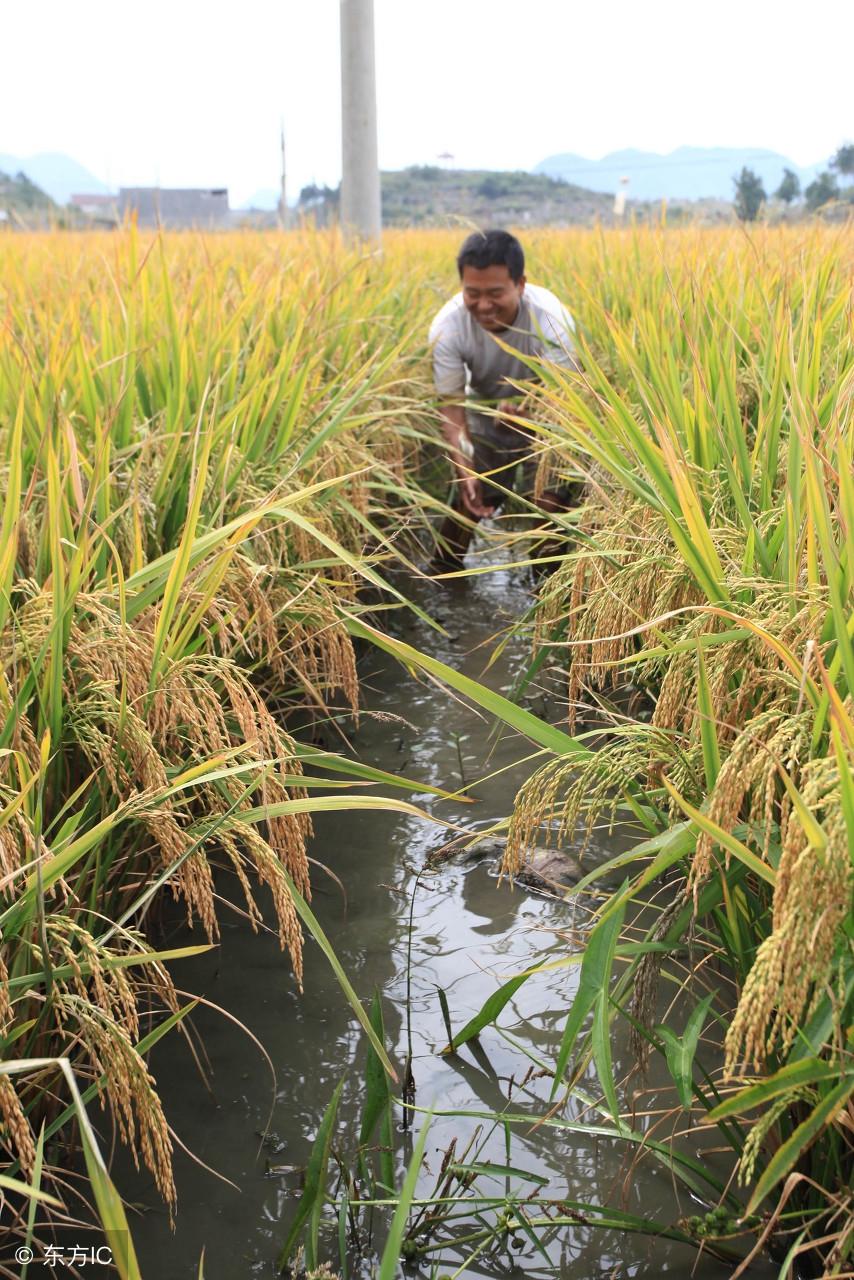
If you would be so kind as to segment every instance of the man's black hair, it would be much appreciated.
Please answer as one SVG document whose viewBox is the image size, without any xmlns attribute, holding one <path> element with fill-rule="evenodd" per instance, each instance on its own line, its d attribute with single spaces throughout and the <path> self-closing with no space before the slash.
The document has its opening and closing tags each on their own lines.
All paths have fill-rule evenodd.
<svg viewBox="0 0 854 1280">
<path fill-rule="evenodd" d="M 466 265 L 480 270 L 495 265 L 505 265 L 513 282 L 518 282 L 524 274 L 525 266 L 524 253 L 521 245 L 517 238 L 507 231 L 495 229 L 484 232 L 474 232 L 465 241 L 457 257 L 458 272 L 461 278 Z"/>
</svg>

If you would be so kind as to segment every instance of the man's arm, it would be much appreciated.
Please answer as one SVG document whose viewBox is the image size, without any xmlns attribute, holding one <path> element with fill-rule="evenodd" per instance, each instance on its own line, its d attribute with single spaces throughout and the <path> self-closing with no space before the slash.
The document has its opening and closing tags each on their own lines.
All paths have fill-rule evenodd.
<svg viewBox="0 0 854 1280">
<path fill-rule="evenodd" d="M 472 474 L 471 444 L 468 437 L 464 406 L 446 402 L 440 405 L 440 423 L 459 486 L 461 503 L 464 512 L 477 519 L 491 514 L 495 507 L 484 503 L 480 477 Z"/>
<path fill-rule="evenodd" d="M 465 394 L 467 372 L 464 354 L 460 348 L 459 335 L 454 319 L 459 304 L 454 300 L 442 309 L 431 325 L 429 336 L 432 352 L 434 384 L 441 401 L 439 409 L 441 430 L 447 445 L 459 490 L 459 505 L 463 513 L 476 520 L 491 513 L 494 507 L 484 505 L 480 478 L 472 474 L 472 451 L 467 432 L 465 410 L 460 400 Z"/>
</svg>

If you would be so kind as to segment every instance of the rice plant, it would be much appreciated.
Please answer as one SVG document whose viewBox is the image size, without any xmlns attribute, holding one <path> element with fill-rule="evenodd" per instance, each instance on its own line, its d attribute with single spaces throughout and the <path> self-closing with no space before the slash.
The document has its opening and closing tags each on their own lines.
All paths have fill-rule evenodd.
<svg viewBox="0 0 854 1280">
<path fill-rule="evenodd" d="M 613 1124 L 642 1104 L 644 1066 L 654 1049 L 673 1078 L 676 1133 L 712 1133 L 732 1150 L 733 1175 L 745 1189 L 740 1208 L 724 1201 L 681 1224 L 701 1247 L 747 1230 L 791 1273 L 846 1275 L 853 1243 L 851 1195 L 854 1071 L 850 1035 L 854 970 L 851 899 L 854 846 L 854 613 L 851 247 L 850 235 L 809 230 L 790 236 L 764 232 L 748 241 L 729 232 L 540 237 L 536 246 L 562 296 L 576 300 L 583 375 L 534 362 L 522 421 L 559 470 L 588 477 L 584 506 L 556 520 L 570 550 L 540 593 L 532 674 L 548 659 L 566 666 L 568 734 L 562 742 L 488 691 L 398 644 L 399 656 L 441 678 L 552 753 L 521 791 L 510 819 L 506 869 L 511 875 L 544 828 L 559 840 L 605 825 L 642 824 L 650 838 L 590 873 L 579 892 L 618 872 L 630 878 L 604 909 L 588 953 L 594 968 L 570 1009 L 556 1068 L 554 1097 L 570 1100 L 592 1062 Z M 633 1027 L 639 1076 L 623 1088 L 612 1077 L 609 1029 L 617 1016 Z M 617 923 L 627 911 L 636 915 L 637 951 L 616 965 Z M 652 716 L 634 719 L 619 691 L 629 684 L 644 691 Z M 701 1040 L 720 1046 L 720 1066 L 708 1069 L 695 1060 Z M 670 879 L 666 891 L 649 900 L 662 875 Z M 690 938 L 692 963 L 678 959 Z"/>
<path fill-rule="evenodd" d="M 406 607 L 395 566 L 410 572 L 440 499 L 419 483 L 419 453 L 433 433 L 425 338 L 428 318 L 453 288 L 454 233 L 389 235 L 383 259 L 347 252 L 334 233 L 144 237 L 131 228 L 115 234 L 4 236 L 0 242 L 0 923 L 1 1175 L 17 1185 L 15 1238 L 29 1241 L 52 1215 L 82 1213 L 85 1190 L 61 1175 L 75 1115 L 89 1161 L 85 1115 L 96 1099 L 174 1205 L 170 1130 L 145 1056 L 154 1041 L 192 1015 L 171 975 L 182 954 L 159 951 L 151 924 L 168 889 L 208 947 L 218 939 L 220 867 L 239 884 L 249 921 L 259 924 L 258 884 L 271 888 L 281 941 L 299 981 L 302 927 L 314 928 L 306 852 L 313 808 L 408 803 L 355 792 L 307 770 L 322 761 L 293 731 L 334 706 L 360 710 L 354 643 L 378 643 L 442 679 L 530 738 L 547 756 L 509 814 L 508 872 L 545 822 L 565 836 L 605 822 L 632 822 L 648 839 L 582 882 L 619 871 L 627 880 L 604 909 L 555 1067 L 555 1098 L 572 1099 L 592 1062 L 604 1136 L 636 1145 L 637 1159 L 665 1157 L 661 1115 L 625 1119 L 643 1101 L 612 1077 L 608 1030 L 618 1016 L 633 1025 L 639 1066 L 655 1051 L 672 1075 L 672 1166 L 678 1169 L 685 1133 L 728 1147 L 735 1181 L 717 1206 L 707 1185 L 704 1214 L 650 1226 L 725 1252 L 729 1235 L 748 1233 L 782 1262 L 832 1276 L 850 1269 L 852 1089 L 851 859 L 854 848 L 854 517 L 850 230 L 531 232 L 531 275 L 566 298 L 577 318 L 583 375 L 539 367 L 523 413 L 549 467 L 587 477 L 583 507 L 552 521 L 563 542 L 559 566 L 539 590 L 531 673 L 548 659 L 567 669 L 567 731 L 545 723 L 383 633 L 369 606 Z M 94 1160 L 89 1185 L 106 1224 L 116 1206 Z M 651 719 L 634 718 L 617 690 L 628 683 L 650 702 Z M 613 713 L 604 744 L 592 751 L 587 716 Z M 368 1014 L 348 992 L 380 1059 L 391 1069 Z M 718 1043 L 722 1060 L 706 1068 L 703 1047 Z"/>
<path fill-rule="evenodd" d="M 535 430 L 589 475 L 588 500 L 577 520 L 587 538 L 552 577 L 539 603 L 538 643 L 566 656 L 570 726 L 597 697 L 630 677 L 655 699 L 650 722 L 616 721 L 604 748 L 585 759 L 557 757 L 531 778 L 519 797 L 510 827 L 509 870 L 544 817 L 568 832 L 626 816 L 626 793 L 642 791 L 645 816 L 658 834 L 620 862 L 635 878 L 607 911 L 602 925 L 668 867 L 683 885 L 647 936 L 675 943 L 689 927 L 701 954 L 692 971 L 680 977 L 655 953 L 641 956 L 622 974 L 602 1019 L 623 1015 L 633 1021 L 641 1062 L 653 1045 L 673 1068 L 673 1030 L 653 1024 L 661 976 L 682 987 L 681 1010 L 708 1000 L 723 1019 L 724 1059 L 720 1076 L 704 1083 L 682 1068 L 682 1106 L 700 1104 L 734 1148 L 750 1214 L 765 1210 L 762 1238 L 784 1254 L 788 1243 L 824 1275 L 840 1274 L 851 1251 L 851 1111 L 854 1079 L 851 1049 L 854 704 L 854 519 L 850 237 L 808 232 L 796 237 L 758 236 L 749 243 L 711 234 L 601 240 L 590 274 L 574 277 L 585 292 L 582 380 L 543 367 Z M 580 1022 L 569 1020 L 561 1069 L 581 1050 Z M 710 970 L 720 966 L 727 984 L 712 998 Z"/>
<path fill-rule="evenodd" d="M 329 779 L 308 776 L 285 718 L 298 706 L 321 716 L 336 698 L 357 714 L 359 701 L 353 646 L 340 611 L 361 612 L 363 586 L 400 600 L 376 567 L 381 560 L 408 560 L 407 527 L 423 520 L 404 466 L 419 424 L 413 407 L 416 361 L 403 347 L 408 317 L 388 304 L 392 276 L 365 290 L 373 266 L 326 240 L 306 236 L 292 259 L 276 240 L 139 239 L 132 229 L 117 236 L 16 238 L 0 246 L 5 325 L 0 332 L 0 438 L 3 515 L 0 537 L 0 1019 L 5 1072 L 1 1075 L 5 1177 L 39 1176 L 71 1213 L 59 1170 L 74 1100 L 53 1095 L 47 1061 L 60 1056 L 102 1101 L 119 1135 L 149 1169 L 168 1205 L 176 1204 L 169 1127 L 144 1055 L 162 1026 L 178 1026 L 190 1007 L 178 997 L 168 964 L 199 948 L 160 953 L 145 936 L 161 891 L 170 890 L 209 947 L 219 934 L 216 866 L 228 868 L 243 892 L 247 920 L 259 927 L 258 884 L 271 890 L 282 945 L 301 980 L 302 920 L 314 929 L 306 852 L 312 810 L 341 806 L 407 807 L 406 801 L 320 792 Z M 371 1027 L 350 988 L 356 1013 Z"/>
</svg>

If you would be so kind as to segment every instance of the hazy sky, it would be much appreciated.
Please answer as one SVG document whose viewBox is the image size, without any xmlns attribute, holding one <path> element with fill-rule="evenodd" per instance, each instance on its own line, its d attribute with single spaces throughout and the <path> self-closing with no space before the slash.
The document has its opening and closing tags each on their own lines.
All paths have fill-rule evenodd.
<svg viewBox="0 0 854 1280">
<path fill-rule="evenodd" d="M 854 34 L 854 6 L 847 0 L 599 0 L 375 0 L 380 163 L 388 169 L 429 162 L 449 151 L 461 167 L 528 168 L 549 154 L 566 150 L 594 158 L 626 146 L 665 152 L 683 144 L 741 146 L 779 150 L 800 164 L 824 160 L 854 132 L 850 60 Z M 145 0 L 43 0 L 28 4 L 6 0 L 2 7 L 3 65 L 0 81 L 0 152 L 64 151 L 111 184 L 228 185 L 234 206 L 257 189 L 277 186 L 279 119 L 286 120 L 290 195 L 311 180 L 336 184 L 340 176 L 338 0 Z"/>
</svg>

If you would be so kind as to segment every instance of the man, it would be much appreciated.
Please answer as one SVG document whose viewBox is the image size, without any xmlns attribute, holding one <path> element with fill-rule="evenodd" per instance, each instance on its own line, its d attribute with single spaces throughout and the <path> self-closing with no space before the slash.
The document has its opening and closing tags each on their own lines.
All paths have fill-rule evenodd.
<svg viewBox="0 0 854 1280">
<path fill-rule="evenodd" d="M 462 289 L 435 315 L 429 334 L 433 359 L 434 384 L 441 401 L 441 427 L 457 477 L 452 508 L 475 524 L 495 510 L 504 496 L 491 480 L 506 489 L 513 488 L 515 468 L 522 462 L 521 493 L 532 501 L 537 464 L 529 434 L 511 422 L 481 410 L 520 395 L 507 379 L 530 380 L 536 376 L 518 355 L 536 356 L 570 368 L 578 368 L 571 337 L 575 325 L 569 312 L 547 288 L 526 284 L 524 256 L 520 242 L 507 231 L 495 230 L 469 235 L 456 258 Z M 439 569 L 460 568 L 474 528 L 448 517 L 439 528 L 440 550 L 433 563 Z M 537 503 L 544 512 L 566 509 L 566 494 L 546 491 Z M 511 412 L 518 412 L 518 404 L 510 403 Z"/>
</svg>

